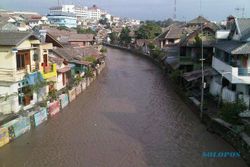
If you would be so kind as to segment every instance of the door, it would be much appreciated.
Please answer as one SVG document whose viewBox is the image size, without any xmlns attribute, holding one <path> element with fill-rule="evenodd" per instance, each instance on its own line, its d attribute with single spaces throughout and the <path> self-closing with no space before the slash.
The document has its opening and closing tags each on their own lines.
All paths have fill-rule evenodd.
<svg viewBox="0 0 250 167">
<path fill-rule="evenodd" d="M 248 66 L 248 58 L 245 54 L 242 58 L 242 64 L 243 68 L 247 68 Z"/>
<path fill-rule="evenodd" d="M 25 54 L 25 67 L 27 67 L 27 65 L 31 65 L 30 58 L 30 54 L 31 53 L 27 52 Z"/>
<path fill-rule="evenodd" d="M 47 54 L 44 54 L 43 57 L 44 66 L 47 66 L 48 65 L 48 61 Z"/>
</svg>

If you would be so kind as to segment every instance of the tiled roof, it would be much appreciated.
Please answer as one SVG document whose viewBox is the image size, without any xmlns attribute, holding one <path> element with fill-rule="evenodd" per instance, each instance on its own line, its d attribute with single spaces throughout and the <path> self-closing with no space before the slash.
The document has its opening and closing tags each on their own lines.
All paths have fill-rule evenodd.
<svg viewBox="0 0 250 167">
<path fill-rule="evenodd" d="M 72 34 L 77 34 L 77 32 L 75 31 L 59 30 L 55 28 L 48 27 L 44 27 L 41 29 L 45 30 L 52 35 L 57 39 L 61 37 L 66 37 L 64 36 L 68 37 Z"/>
<path fill-rule="evenodd" d="M 74 59 L 74 55 L 73 50 L 72 48 L 57 48 L 52 50 L 55 54 L 64 59 L 67 61 L 70 61 Z"/>
<path fill-rule="evenodd" d="M 183 78 L 187 81 L 189 82 L 192 81 L 196 80 L 202 77 L 202 71 L 203 70 L 195 70 L 197 71 L 188 72 L 183 74 Z M 207 67 L 209 68 L 204 69 L 204 73 L 203 75 L 206 76 L 212 76 L 216 74 L 216 72 L 211 67 Z"/>
<path fill-rule="evenodd" d="M 32 32 L 0 32 L 0 45 L 7 46 L 16 46 L 18 45 L 25 40 L 32 36 L 35 37 Z"/>
<path fill-rule="evenodd" d="M 70 63 L 74 63 L 88 66 L 89 64 L 90 66 L 91 62 L 80 60 L 73 60 L 71 61 L 70 62 Z"/>
<path fill-rule="evenodd" d="M 101 57 L 100 56 L 100 54 L 98 50 L 92 47 L 78 48 L 74 48 L 68 47 L 70 48 L 61 48 L 53 49 L 52 51 L 57 55 L 69 62 L 75 61 L 76 60 L 81 61 L 84 56 L 93 56 L 97 58 Z"/>
<path fill-rule="evenodd" d="M 168 39 L 177 39 L 181 38 L 182 35 L 187 33 L 187 30 L 186 32 L 185 27 L 173 26 L 173 28 L 172 26 L 166 35 L 165 38 Z"/>
<path fill-rule="evenodd" d="M 90 42 L 94 41 L 94 35 L 92 34 L 71 34 L 69 37 L 68 41 L 70 42 L 71 41 L 83 42 L 81 41 L 85 42 Z"/>
<path fill-rule="evenodd" d="M 55 57 L 50 57 L 49 55 L 49 61 L 53 63 L 55 63 L 60 66 L 64 61 L 64 59 L 63 58 Z"/>
<path fill-rule="evenodd" d="M 196 36 L 197 34 L 201 32 L 201 28 L 199 27 L 195 28 L 193 31 L 189 31 L 192 33 L 188 33 L 182 36 L 180 43 L 181 46 L 189 46 L 187 45 L 191 46 L 194 45 L 194 42 L 190 43 L 189 40 L 190 39 Z M 203 42 L 203 46 L 208 47 L 212 47 L 210 46 L 214 45 L 215 41 L 215 37 L 214 39 L 212 38 L 208 38 L 208 39 L 201 41 Z M 207 26 L 203 26 L 202 29 L 203 31 L 207 30 L 211 31 L 215 33 L 214 29 L 209 26 L 205 25 Z M 186 31 L 188 30 L 187 28 Z"/>
<path fill-rule="evenodd" d="M 84 48 L 74 48 L 74 51 L 78 53 L 78 55 L 85 56 L 91 56 L 98 57 L 100 54 L 98 50 L 92 47 L 86 47 Z"/>
<path fill-rule="evenodd" d="M 188 24 L 201 24 L 211 22 L 205 18 L 201 16 L 198 16 L 198 17 L 188 22 Z"/>
</svg>

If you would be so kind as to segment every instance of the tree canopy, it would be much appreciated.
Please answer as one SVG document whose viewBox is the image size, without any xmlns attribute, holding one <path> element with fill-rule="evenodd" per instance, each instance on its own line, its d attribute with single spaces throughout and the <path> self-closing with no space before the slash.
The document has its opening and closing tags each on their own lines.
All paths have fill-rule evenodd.
<svg viewBox="0 0 250 167">
<path fill-rule="evenodd" d="M 78 27 L 77 28 L 77 33 L 80 34 L 96 34 L 96 32 L 90 28 L 86 29 L 85 29 Z"/>
<path fill-rule="evenodd" d="M 120 43 L 125 44 L 126 45 L 130 43 L 132 39 L 131 40 L 130 33 L 130 29 L 128 27 L 124 27 L 126 28 L 123 28 L 119 37 L 120 41 Z"/>
<path fill-rule="evenodd" d="M 117 42 L 118 40 L 118 33 L 114 32 L 113 32 L 109 35 L 111 42 L 112 44 L 113 42 L 113 44 Z"/>
<path fill-rule="evenodd" d="M 154 23 L 149 23 L 142 25 L 135 34 L 137 40 L 138 39 L 153 39 L 162 33 L 161 27 L 158 25 Z"/>
</svg>

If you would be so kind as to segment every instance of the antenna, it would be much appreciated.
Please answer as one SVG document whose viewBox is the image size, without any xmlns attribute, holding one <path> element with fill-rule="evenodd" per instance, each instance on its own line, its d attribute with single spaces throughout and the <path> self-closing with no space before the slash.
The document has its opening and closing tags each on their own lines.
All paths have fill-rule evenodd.
<svg viewBox="0 0 250 167">
<path fill-rule="evenodd" d="M 60 4 L 60 0 L 58 0 L 58 7 Z"/>
<path fill-rule="evenodd" d="M 242 15 L 242 18 L 244 18 L 245 14 L 245 7 L 241 8 L 237 7 L 236 9 L 235 7 L 235 11 L 236 11 L 238 16 L 240 16 L 240 11 Z"/>
<path fill-rule="evenodd" d="M 177 10 L 176 5 L 177 7 L 177 0 L 174 0 L 174 12 L 173 19 L 176 19 L 176 14 Z"/>
</svg>

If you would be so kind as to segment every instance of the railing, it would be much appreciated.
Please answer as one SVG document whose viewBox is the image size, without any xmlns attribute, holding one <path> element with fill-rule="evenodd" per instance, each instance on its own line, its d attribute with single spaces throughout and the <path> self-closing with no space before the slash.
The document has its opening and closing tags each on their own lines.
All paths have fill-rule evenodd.
<svg viewBox="0 0 250 167">
<path fill-rule="evenodd" d="M 53 78 L 51 77 L 56 77 L 57 75 L 57 73 L 56 64 L 53 64 L 45 67 L 41 66 L 41 73 L 44 79 Z"/>
<path fill-rule="evenodd" d="M 46 74 L 52 72 L 53 72 L 53 65 L 47 65 L 49 66 L 45 66 L 43 69 L 43 73 Z"/>
<path fill-rule="evenodd" d="M 238 68 L 238 75 L 241 76 L 250 76 L 250 68 Z"/>
</svg>

